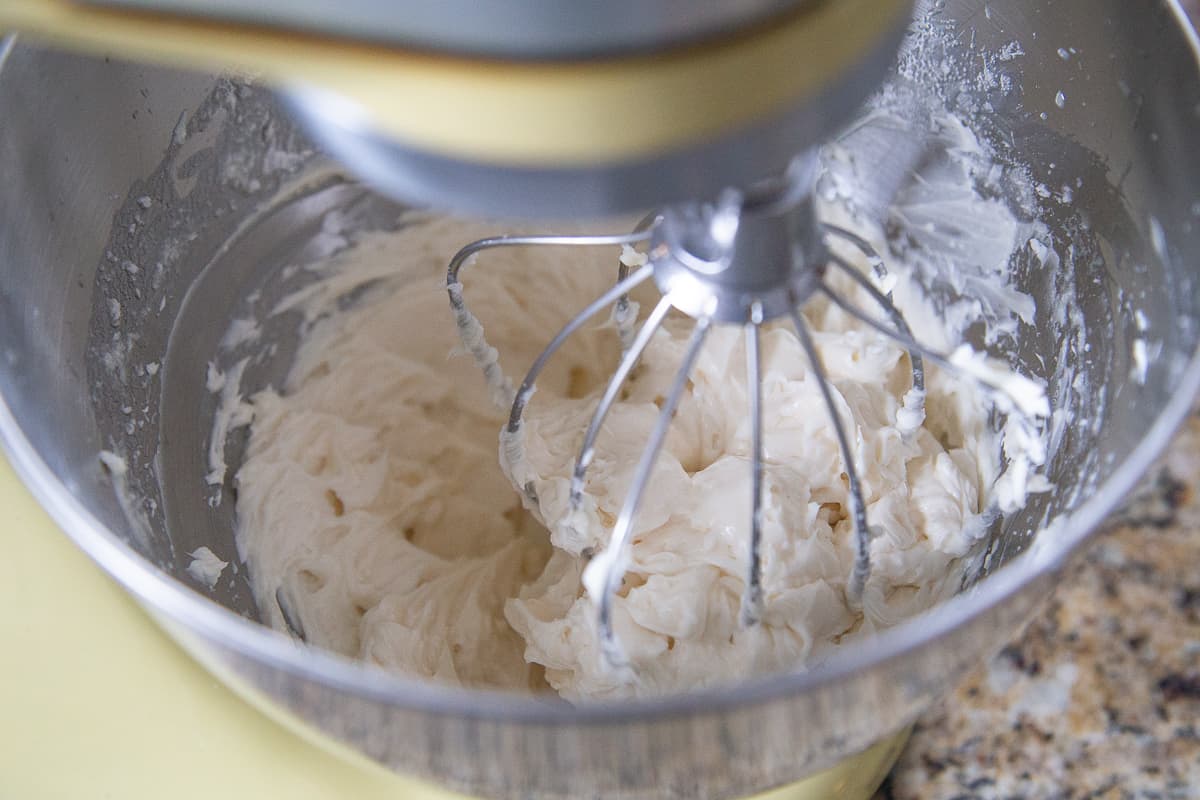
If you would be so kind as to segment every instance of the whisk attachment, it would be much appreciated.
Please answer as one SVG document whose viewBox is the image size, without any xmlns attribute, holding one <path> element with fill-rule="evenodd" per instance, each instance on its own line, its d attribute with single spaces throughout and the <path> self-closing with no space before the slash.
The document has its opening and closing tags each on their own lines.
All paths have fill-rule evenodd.
<svg viewBox="0 0 1200 800">
<path fill-rule="evenodd" d="M 888 294 L 828 245 L 835 239 L 858 250 L 879 279 L 888 276 L 883 261 L 866 240 L 847 230 L 817 222 L 811 188 L 815 160 L 800 158 L 786 174 L 742 192 L 727 192 L 714 204 L 683 204 L 646 217 L 633 233 L 601 236 L 517 236 L 486 239 L 467 245 L 450 261 L 446 286 L 464 345 L 484 372 L 494 399 L 510 411 L 500 439 L 509 466 L 523 460 L 522 418 L 539 376 L 560 346 L 588 320 L 615 303 L 614 316 L 622 344 L 622 356 L 591 417 L 571 473 L 568 505 L 573 518 L 579 513 L 597 438 L 620 392 L 673 308 L 696 320 L 606 545 L 598 554 L 585 549 L 584 586 L 595 604 L 598 641 L 606 663 L 621 672 L 632 668 L 614 631 L 614 601 L 622 586 L 631 555 L 634 522 L 693 368 L 713 324 L 737 324 L 744 328 L 750 428 L 750 517 L 747 572 L 738 616 L 743 627 L 758 624 L 764 613 L 762 546 L 764 493 L 762 326 L 778 318 L 790 320 L 816 380 L 837 441 L 853 530 L 854 557 L 844 593 L 849 606 L 860 609 L 871 571 L 870 547 L 873 536 L 848 421 L 842 418 L 824 365 L 800 306 L 822 293 L 837 307 L 908 351 L 913 382 L 896 417 L 901 430 L 916 430 L 924 421 L 925 359 L 979 383 L 999 399 L 1000 410 L 1039 418 L 1049 413 L 1043 392 L 1032 380 L 994 369 L 967 345 L 948 355 L 921 345 Z M 631 245 L 644 243 L 646 253 L 634 259 L 627 250 L 619 266 L 617 283 L 566 324 L 539 355 L 515 392 L 464 299 L 459 270 L 478 252 L 497 247 L 560 245 Z M 849 302 L 826 279 L 830 268 L 845 274 L 881 309 L 886 323 Z M 662 296 L 634 334 L 629 291 L 652 279 Z M 531 480 L 522 487 L 531 501 L 537 500 Z"/>
</svg>

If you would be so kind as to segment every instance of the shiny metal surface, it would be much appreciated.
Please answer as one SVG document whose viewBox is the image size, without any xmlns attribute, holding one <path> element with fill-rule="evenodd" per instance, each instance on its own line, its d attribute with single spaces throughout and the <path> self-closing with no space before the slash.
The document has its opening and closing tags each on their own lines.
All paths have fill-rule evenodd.
<svg viewBox="0 0 1200 800">
<path fill-rule="evenodd" d="M 520 58 L 582 57 L 678 45 L 761 22 L 810 0 L 725 0 L 697 3 L 686 0 L 610 0 L 604 3 L 565 3 L 558 0 L 523 0 L 517 3 L 494 0 L 345 0 L 335 4 L 318 0 L 261 0 L 252 4 L 233 0 L 83 0 L 90 4 L 137 9 L 154 13 L 182 14 L 212 21 L 227 20 L 433 50 Z"/>
<path fill-rule="evenodd" d="M 655 281 L 662 293 L 672 295 L 674 305 L 689 316 L 712 315 L 715 320 L 741 324 L 750 321 L 753 306 L 764 320 L 774 319 L 811 297 L 820 282 L 827 260 L 823 230 L 817 218 L 814 188 L 819 166 L 815 151 L 794 159 L 785 173 L 742 191 L 726 189 L 718 200 L 668 205 L 661 210 L 662 222 L 653 229 L 647 252 L 655 268 Z"/>
<path fill-rule="evenodd" d="M 145 605 L 202 662 L 253 698 L 289 712 L 387 765 L 477 794 L 500 797 L 734 797 L 784 783 L 835 761 L 913 720 L 948 684 L 1003 644 L 1049 593 L 1063 564 L 1166 444 L 1200 384 L 1200 292 L 1196 280 L 1200 211 L 1192 204 L 1200 172 L 1197 44 L 1174 3 L 1130 4 L 1120 0 L 970 2 L 958 0 L 921 21 L 958 30 L 954 57 L 981 70 L 972 46 L 998 52 L 1017 41 L 1024 55 L 994 64 L 1017 88 L 993 93 L 953 77 L 940 89 L 948 102 L 983 108 L 981 135 L 1049 190 L 1071 182 L 1072 203 L 1026 197 L 1050 229 L 1062 261 L 1056 269 L 1034 270 L 1024 254 L 1014 264 L 1023 287 L 1041 299 L 1039 322 L 1061 301 L 1061 277 L 1076 276 L 1084 350 L 1064 349 L 1046 325 L 1029 326 L 1007 356 L 1049 381 L 1053 398 L 1068 390 L 1057 378 L 1065 364 L 1079 365 L 1093 388 L 1076 413 L 1099 424 L 1069 426 L 1052 446 L 1050 476 L 1059 487 L 1001 523 L 972 584 L 954 601 L 859 645 L 845 647 L 811 671 L 763 678 L 704 694 L 579 708 L 515 695 L 461 691 L 396 678 L 305 647 L 258 624 L 243 574 L 211 596 L 186 575 L 187 552 L 202 543 L 233 553 L 229 486 L 214 509 L 203 479 L 214 399 L 204 388 L 205 366 L 215 353 L 222 367 L 244 354 L 219 347 L 228 321 L 255 313 L 252 290 L 264 308 L 284 289 L 283 267 L 317 258 L 324 217 L 334 210 L 365 230 L 395 225 L 397 207 L 320 168 L 310 146 L 262 92 L 195 75 L 67 56 L 9 44 L 0 76 L 0 344 L 0 435 L 15 468 L 70 536 Z M 141 501 L 122 509 L 96 454 L 103 447 L 126 455 L 128 493 Z M 280 380 L 294 320 L 277 332 L 279 352 L 244 378 L 244 391 Z M 1144 385 L 1129 379 L 1131 342 L 1142 334 L 1162 344 Z M 1130 304 L 1146 310 L 1148 331 L 1138 331 Z M 859 139 L 864 153 L 885 146 Z"/>
</svg>

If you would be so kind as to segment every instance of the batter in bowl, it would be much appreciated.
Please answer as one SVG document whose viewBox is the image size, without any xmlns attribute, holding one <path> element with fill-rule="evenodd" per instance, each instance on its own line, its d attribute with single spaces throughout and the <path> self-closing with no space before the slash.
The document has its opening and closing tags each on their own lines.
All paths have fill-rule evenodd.
<svg viewBox="0 0 1200 800">
<path fill-rule="evenodd" d="M 594 602 L 580 579 L 589 557 L 603 549 L 693 322 L 668 318 L 605 424 L 588 477 L 583 514 L 567 513 L 569 478 L 587 422 L 621 352 L 615 327 L 601 319 L 571 339 L 541 380 L 526 415 L 519 459 L 497 446 L 506 411 L 493 405 L 481 373 L 460 348 L 443 286 L 446 262 L 462 244 L 495 229 L 431 217 L 364 240 L 340 257 L 330 279 L 345 287 L 368 282 L 386 264 L 393 278 L 349 311 L 333 315 L 303 344 L 286 385 L 252 397 L 251 437 L 237 480 L 238 543 L 265 620 L 314 644 L 403 673 L 464 686 L 555 691 L 572 701 L 661 694 L 734 681 L 752 674 L 802 668 L 839 643 L 884 629 L 928 608 L 958 590 L 966 558 L 986 527 L 1001 467 L 1001 439 L 987 423 L 994 406 L 974 383 L 929 370 L 924 419 L 913 413 L 908 353 L 818 300 L 805 307 L 852 438 L 872 529 L 872 574 L 860 609 L 845 594 L 853 560 L 853 527 L 837 441 L 813 374 L 794 334 L 778 325 L 763 335 L 765 490 L 763 545 L 764 618 L 753 628 L 738 623 L 749 541 L 749 430 L 742 335 L 736 328 L 715 327 L 697 364 L 635 524 L 630 568 L 615 604 L 615 628 L 635 670 L 633 680 L 603 664 L 596 643 Z M 513 249 L 495 251 L 464 271 L 466 290 L 507 373 L 519 376 L 560 326 L 614 281 L 617 251 L 608 249 Z M 531 484 L 536 500 L 515 489 Z"/>
</svg>

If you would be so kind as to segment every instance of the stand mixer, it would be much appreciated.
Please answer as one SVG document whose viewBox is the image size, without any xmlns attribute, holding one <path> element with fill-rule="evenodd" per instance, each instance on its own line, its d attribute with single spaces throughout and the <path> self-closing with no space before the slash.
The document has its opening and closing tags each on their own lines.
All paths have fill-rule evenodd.
<svg viewBox="0 0 1200 800">
<path fill-rule="evenodd" d="M 230 64 L 260 69 L 267 78 L 290 83 L 289 107 L 327 150 L 370 184 L 399 199 L 495 216 L 574 217 L 660 207 L 633 235 L 605 237 L 523 237 L 470 244 L 452 260 L 446 282 L 464 343 L 484 369 L 494 396 L 512 409 L 502 446 L 520 451 L 521 416 L 543 366 L 570 333 L 652 276 L 663 298 L 635 338 L 628 319 L 621 334 L 627 350 L 592 419 L 574 473 L 571 502 L 577 511 L 598 432 L 611 405 L 669 310 L 676 309 L 698 320 L 695 331 L 607 546 L 583 576 L 597 604 L 600 641 L 612 666 L 627 666 L 612 630 L 611 602 L 622 581 L 633 520 L 693 364 L 712 322 L 745 325 L 752 429 L 750 563 L 740 617 L 750 626 L 762 615 L 760 547 L 763 492 L 763 456 L 759 329 L 781 315 L 790 318 L 815 373 L 837 435 L 847 481 L 856 557 L 846 590 L 851 606 L 860 606 L 870 567 L 871 534 L 851 442 L 800 307 L 818 292 L 910 350 L 912 383 L 905 413 L 924 419 L 924 357 L 953 370 L 950 356 L 919 347 L 889 298 L 823 240 L 829 234 L 856 248 L 884 279 L 883 261 L 861 236 L 818 222 L 815 209 L 816 146 L 847 121 L 890 68 L 912 10 L 906 0 L 800 0 L 716 5 L 698 15 L 682 7 L 606 9 L 598 21 L 587 7 L 554 10 L 546 2 L 525 5 L 498 15 L 442 5 L 380 12 L 366 2 L 338 9 L 322 4 L 257 6 L 187 1 L 94 3 L 57 7 L 63 14 L 92 13 L 94 24 L 64 26 L 54 19 L 55 4 L 16 5 L 17 24 L 49 30 L 84 46 L 117 38 L 148 56 L 219 58 L 216 33 L 201 26 L 221 22 L 232 36 L 253 37 L 261 24 L 270 32 L 261 45 L 250 42 Z M 647 244 L 649 261 L 581 313 L 547 348 L 514 394 L 466 303 L 458 274 L 466 259 L 494 246 Z M 343 69 L 312 70 L 305 55 L 281 59 L 269 46 L 289 30 L 357 38 L 359 42 L 303 38 L 297 43 L 315 55 L 345 47 Z M 829 264 L 861 285 L 886 315 L 887 326 L 853 306 L 822 279 Z M 177 22 L 198 22 L 171 46 Z M 165 28 L 153 49 L 143 46 L 155 26 Z M 1032 411 L 1047 417 L 1043 398 Z M 392 103 L 388 89 L 407 98 Z"/>
<path fill-rule="evenodd" d="M 876 270 L 884 261 L 851 232 L 821 224 L 812 210 L 813 151 L 842 125 L 887 74 L 910 18 L 910 3 L 879 0 L 725 3 L 681 11 L 678 3 L 608 5 L 602 14 L 547 1 L 500 12 L 417 1 L 381 16 L 373 3 L 254 6 L 217 2 L 39 3 L 26 0 L 0 6 L 0 25 L 88 50 L 121 48 L 138 57 L 244 70 L 283 87 L 286 105 L 322 147 L 371 185 L 395 197 L 463 211 L 536 219 L 654 210 L 634 232 L 586 240 L 551 237 L 487 240 L 468 245 L 451 264 L 446 285 L 461 328 L 470 330 L 472 317 L 457 273 L 488 247 L 548 243 L 644 245 L 644 253 L 624 258 L 613 287 L 587 311 L 617 307 L 636 281 L 654 281 L 672 308 L 699 319 L 693 353 L 710 324 L 747 325 L 747 364 L 757 363 L 756 326 L 774 318 L 790 320 L 798 306 L 817 293 L 838 300 L 823 283 L 826 272 L 844 274 L 876 299 L 877 309 L 845 309 L 909 349 L 916 412 L 926 361 L 964 372 L 1008 400 L 1012 412 L 1043 418 L 1045 406 L 999 382 L 970 355 L 921 348 L 877 285 L 838 255 L 849 245 Z M 759 720 L 770 730 L 786 712 L 767 703 L 762 693 L 714 702 L 712 714 L 737 707 L 746 718 L 713 727 L 750 743 Z M 493 370 L 492 387 L 513 410 L 507 432 L 517 442 L 523 408 L 539 366 L 515 389 Z M 869 523 L 859 497 L 851 514 L 860 556 L 847 582 L 852 596 L 867 578 Z M 779 784 L 789 770 L 757 765 L 714 790 L 721 795 Z M 593 558 L 595 597 L 610 597 L 621 570 L 619 545 Z M 554 736 L 558 713 L 503 706 L 525 726 L 520 736 Z M 904 684 L 903 712 L 888 719 L 909 719 L 928 689 L 915 679 Z M 628 321 L 627 351 L 609 392 L 615 392 L 637 358 L 639 338 Z M 679 726 L 645 747 L 650 760 L 692 735 Z M 743 622 L 753 625 L 762 601 L 753 572 L 743 602 Z M 599 755 L 621 749 L 614 726 L 580 751 Z M 487 750 L 513 742 L 489 720 L 477 721 Z M 621 666 L 621 653 L 599 603 L 600 627 L 612 665 Z M 643 462 L 649 463 L 671 417 L 669 397 Z M 995 597 L 980 593 L 959 607 L 981 619 Z M 649 779 L 633 767 L 615 783 L 635 794 Z M 228 633 L 216 620 L 200 633 L 196 653 Z M 856 497 L 853 461 L 844 431 L 839 436 L 847 478 Z M 385 714 L 369 706 L 387 692 L 367 678 L 376 696 L 355 706 L 357 715 Z M 640 490 L 633 490 L 617 529 L 628 531 Z M 261 685 L 256 667 L 241 663 L 227 670 Z M 287 704 L 313 720 L 325 712 L 305 708 L 296 693 Z M 486 777 L 455 777 L 461 787 L 484 787 Z M 601 719 L 611 712 L 592 709 L 568 724 Z M 850 737 L 831 747 L 857 749 L 870 740 Z M 581 481 L 590 460 L 586 444 L 575 469 Z M 758 500 L 758 458 L 746 485 Z M 1024 613 L 1011 608 L 996 627 L 1007 628 Z M 603 402 L 585 439 L 593 439 L 605 413 Z M 823 716 L 837 716 L 838 700 L 826 696 Z M 845 693 L 891 701 L 860 686 Z M 1008 599 L 1014 584 L 988 580 Z M 928 636 L 950 630 L 935 618 Z M 346 723 L 337 735 L 353 739 L 354 724 Z M 888 639 L 878 653 L 899 658 Z M 487 367 L 485 341 L 473 348 Z M 241 649 L 254 637 L 230 636 Z M 750 416 L 758 424 L 762 408 L 754 403 Z"/>
</svg>

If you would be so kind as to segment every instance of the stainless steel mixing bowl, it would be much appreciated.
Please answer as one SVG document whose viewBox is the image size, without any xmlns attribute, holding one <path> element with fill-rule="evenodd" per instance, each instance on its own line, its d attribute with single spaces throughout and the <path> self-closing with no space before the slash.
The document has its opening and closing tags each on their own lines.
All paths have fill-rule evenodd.
<svg viewBox="0 0 1200 800">
<path fill-rule="evenodd" d="M 203 388 L 207 360 L 228 364 L 241 353 L 221 337 L 232 319 L 258 314 L 305 272 L 285 268 L 310 262 L 330 246 L 329 211 L 354 230 L 395 226 L 399 208 L 331 171 L 263 91 L 208 76 L 77 57 L 7 41 L 0 82 L 0 434 L 14 465 L 65 531 L 138 599 L 195 656 L 241 691 L 283 709 L 388 766 L 482 795 L 520 797 L 732 797 L 777 786 L 813 772 L 909 724 L 951 683 L 1014 635 L 1049 593 L 1065 562 L 1144 471 L 1186 412 L 1200 381 L 1200 296 L 1193 259 L 1200 250 L 1200 78 L 1196 40 L 1175 3 L 1119 0 L 945 0 L 923 7 L 915 30 L 923 96 L 961 111 L 1019 180 L 990 184 L 1018 217 L 1045 225 L 1054 247 L 1040 267 L 1025 247 L 1012 257 L 1020 285 L 1040 300 L 1038 314 L 1002 352 L 1021 368 L 1047 378 L 1053 402 L 1076 416 L 1051 443 L 1049 476 L 1057 488 L 996 525 L 959 598 L 877 637 L 841 649 L 816 668 L 695 695 L 576 708 L 542 699 L 420 684 L 303 647 L 257 623 L 243 568 L 211 594 L 187 575 L 188 553 L 202 543 L 233 554 L 230 486 L 210 490 L 203 478 L 215 398 Z M 880 211 L 906 186 L 883 168 L 862 177 L 862 204 Z M 281 380 L 289 360 L 283 326 L 276 351 L 246 372 L 243 391 Z M 925 129 L 929 147 L 905 148 L 917 170 L 937 167 L 940 133 Z M 124 455 L 129 472 L 110 475 L 97 456 L 104 448 Z M 887 146 L 867 137 L 854 145 L 887 162 Z M 1136 341 L 1150 358 L 1144 381 L 1137 381 Z M 891 220 L 895 247 L 909 246 L 901 221 Z"/>
</svg>

